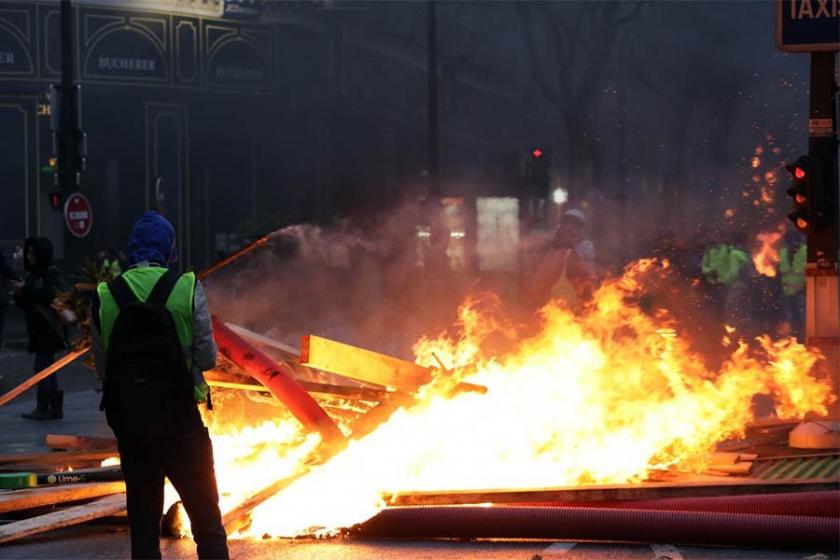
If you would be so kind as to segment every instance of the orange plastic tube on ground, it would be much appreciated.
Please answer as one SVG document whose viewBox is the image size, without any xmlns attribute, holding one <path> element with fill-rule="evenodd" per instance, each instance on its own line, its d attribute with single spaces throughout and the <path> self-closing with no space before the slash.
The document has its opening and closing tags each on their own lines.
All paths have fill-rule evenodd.
<svg viewBox="0 0 840 560">
<path fill-rule="evenodd" d="M 238 335 L 220 321 L 214 317 L 213 322 L 214 337 L 221 353 L 263 385 L 309 430 L 319 432 L 324 442 L 337 443 L 344 440 L 344 436 L 334 422 L 309 394 L 296 382 L 294 374 L 288 365 L 276 362 Z"/>
</svg>

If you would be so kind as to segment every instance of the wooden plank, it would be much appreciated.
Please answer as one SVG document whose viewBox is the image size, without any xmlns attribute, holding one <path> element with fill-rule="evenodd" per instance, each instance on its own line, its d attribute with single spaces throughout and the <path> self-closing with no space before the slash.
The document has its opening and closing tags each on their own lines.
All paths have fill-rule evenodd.
<svg viewBox="0 0 840 560">
<path fill-rule="evenodd" d="M 298 377 L 297 381 L 307 392 L 312 393 L 316 396 L 339 397 L 348 399 L 378 401 L 388 395 L 389 391 L 358 386 L 342 385 L 327 383 L 321 383 L 303 380 Z M 209 386 L 240 390 L 264 392 L 271 392 L 265 386 L 253 382 L 253 377 L 246 380 L 245 376 L 233 375 L 217 369 L 205 372 L 205 379 Z"/>
<path fill-rule="evenodd" d="M 248 339 L 259 344 L 272 348 L 280 352 L 285 358 L 296 361 L 299 359 L 299 352 L 293 347 L 270 338 L 230 322 L 225 322 L 226 326 L 244 338 Z"/>
<path fill-rule="evenodd" d="M 395 506 L 450 505 L 491 503 L 498 504 L 519 502 L 588 501 L 643 500 L 688 497 L 703 497 L 833 490 L 840 490 L 840 480 L 835 478 L 807 480 L 774 481 L 740 478 L 736 481 L 685 483 L 651 483 L 619 485 L 585 486 L 535 489 L 470 491 L 414 492 L 401 492 L 398 496 L 384 495 L 387 504 Z"/>
<path fill-rule="evenodd" d="M 0 527 L 0 543 L 5 543 L 36 534 L 82 523 L 95 519 L 121 513 L 126 509 L 125 494 L 122 493 L 103 497 L 87 504 L 75 506 L 27 519 L 6 524 Z"/>
<path fill-rule="evenodd" d="M 0 492 L 0 513 L 12 511 L 19 511 L 62 503 L 85 500 L 125 492 L 125 484 L 121 480 L 113 482 L 85 483 L 69 485 L 63 485 L 4 492 Z"/>
<path fill-rule="evenodd" d="M 0 465 L 15 464 L 52 465 L 66 465 L 71 466 L 78 463 L 96 461 L 101 461 L 110 457 L 118 456 L 116 451 L 99 450 L 101 451 L 77 451 L 55 452 L 23 453 L 8 454 L 0 455 Z"/>
<path fill-rule="evenodd" d="M 309 472 L 310 466 L 306 465 L 303 471 L 289 477 L 274 482 L 256 492 L 222 516 L 222 521 L 227 533 L 231 534 L 248 525 L 248 521 L 251 511 L 302 477 Z"/>
<path fill-rule="evenodd" d="M 115 438 L 58 434 L 47 434 L 45 440 L 47 446 L 51 449 L 97 450 L 104 451 L 117 451 L 117 444 Z"/>
<path fill-rule="evenodd" d="M 87 353 L 90 348 L 83 348 L 83 349 L 71 352 L 67 354 L 49 366 L 29 378 L 0 397 L 0 406 L 4 405 L 35 385 Z"/>
<path fill-rule="evenodd" d="M 229 389 L 261 392 L 270 393 L 270 390 L 266 387 L 262 385 L 250 383 L 240 383 L 207 379 L 205 378 L 208 386 Z"/>
<path fill-rule="evenodd" d="M 412 392 L 432 379 L 431 370 L 410 362 L 368 350 L 313 335 L 308 335 L 301 338 L 300 364 L 316 369 L 338 374 L 354 379 L 404 391 Z"/>
</svg>

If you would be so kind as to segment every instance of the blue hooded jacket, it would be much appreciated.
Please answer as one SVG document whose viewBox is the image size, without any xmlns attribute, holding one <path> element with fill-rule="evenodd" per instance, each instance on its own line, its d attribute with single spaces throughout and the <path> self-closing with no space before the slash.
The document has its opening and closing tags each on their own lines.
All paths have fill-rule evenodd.
<svg viewBox="0 0 840 560">
<path fill-rule="evenodd" d="M 128 262 L 129 266 L 144 262 L 154 263 L 163 266 L 168 266 L 172 261 L 175 238 L 174 228 L 162 215 L 154 211 L 146 211 L 134 226 L 128 245 Z"/>
</svg>

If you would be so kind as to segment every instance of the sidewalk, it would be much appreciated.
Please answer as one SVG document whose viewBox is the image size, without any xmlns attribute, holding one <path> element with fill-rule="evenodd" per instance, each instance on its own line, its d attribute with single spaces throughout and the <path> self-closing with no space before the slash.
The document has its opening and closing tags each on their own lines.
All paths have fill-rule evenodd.
<svg viewBox="0 0 840 560">
<path fill-rule="evenodd" d="M 98 410 L 101 393 L 94 391 L 97 384 L 96 374 L 79 360 L 58 372 L 60 388 L 65 391 L 64 420 L 32 421 L 21 418 L 21 414 L 29 412 L 34 406 L 36 388 L 32 388 L 0 408 L 0 424 L 4 428 L 0 433 L 0 454 L 46 451 L 45 436 L 50 433 L 109 437 L 113 436 L 105 421 L 104 413 Z M 33 375 L 33 357 L 22 350 L 0 350 L 0 395 L 6 392 Z"/>
</svg>

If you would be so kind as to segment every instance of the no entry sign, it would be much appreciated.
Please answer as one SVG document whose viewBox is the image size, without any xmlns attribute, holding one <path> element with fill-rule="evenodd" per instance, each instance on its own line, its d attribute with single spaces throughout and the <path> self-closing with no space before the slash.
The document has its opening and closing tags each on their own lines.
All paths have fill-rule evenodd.
<svg viewBox="0 0 840 560">
<path fill-rule="evenodd" d="M 84 195 L 77 193 L 73 193 L 68 198 L 64 207 L 64 215 L 66 224 L 69 231 L 73 236 L 81 238 L 87 236 L 91 230 L 92 222 L 92 210 L 89 202 Z"/>
</svg>

